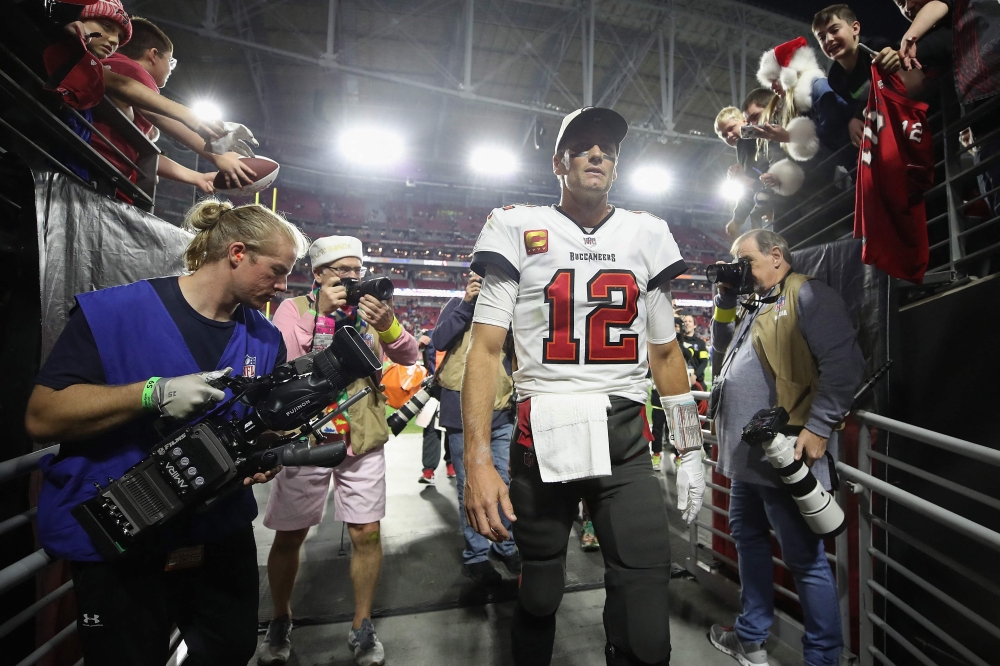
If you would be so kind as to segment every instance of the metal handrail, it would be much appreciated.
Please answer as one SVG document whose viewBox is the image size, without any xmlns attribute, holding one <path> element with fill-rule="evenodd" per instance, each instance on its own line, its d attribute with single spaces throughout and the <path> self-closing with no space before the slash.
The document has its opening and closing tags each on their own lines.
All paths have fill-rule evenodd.
<svg viewBox="0 0 1000 666">
<path fill-rule="evenodd" d="M 975 666 L 991 666 L 987 662 L 976 655 L 963 645 L 894 594 L 872 580 L 868 580 L 867 585 L 872 589 L 901 610 L 909 617 L 917 622 Z"/>
<path fill-rule="evenodd" d="M 39 611 L 50 603 L 62 597 L 74 587 L 74 582 L 70 580 L 58 588 L 39 599 L 16 615 L 0 625 L 0 638 L 2 638 L 18 627 L 25 623 Z"/>
<path fill-rule="evenodd" d="M 979 502 L 1000 511 L 1000 500 L 989 496 L 933 474 L 875 451 L 866 451 L 867 455 L 871 458 L 879 461 L 925 480 Z"/>
<path fill-rule="evenodd" d="M 57 645 L 77 630 L 77 626 L 76 622 L 72 622 L 40 646 L 33 652 L 17 664 L 17 666 L 29 666 L 36 663 L 43 657 L 53 650 Z"/>
<path fill-rule="evenodd" d="M 36 518 L 37 512 L 37 507 L 33 507 L 0 523 L 0 536 L 21 526 L 30 524 L 32 519 Z"/>
<path fill-rule="evenodd" d="M 893 537 L 908 545 L 941 564 L 961 574 L 979 587 L 991 593 L 995 596 L 1000 597 L 1000 586 L 994 583 L 977 572 L 941 552 L 935 548 L 876 517 L 871 517 L 870 520 L 872 525 L 880 528 Z"/>
<path fill-rule="evenodd" d="M 936 587 L 926 581 L 906 567 L 875 548 L 869 547 L 868 553 L 902 575 L 915 584 L 936 598 L 964 616 L 969 620 L 1000 641 L 1000 629 L 981 616 Z"/>
<path fill-rule="evenodd" d="M 0 570 L 0 595 L 33 576 L 50 563 L 52 559 L 42 548 L 16 562 Z"/>
<path fill-rule="evenodd" d="M 21 456 L 0 462 L 0 484 L 22 475 L 30 472 L 37 468 L 38 462 L 42 457 L 49 454 L 58 455 L 59 449 L 58 444 Z"/>
<path fill-rule="evenodd" d="M 953 512 L 856 469 L 841 462 L 836 462 L 836 468 L 841 477 L 860 484 L 919 513 L 924 516 L 932 519 L 1000 552 L 1000 534 Z"/>
<path fill-rule="evenodd" d="M 920 427 L 886 417 L 864 410 L 857 410 L 854 415 L 862 422 L 921 442 L 1000 467 L 1000 451 Z"/>
</svg>

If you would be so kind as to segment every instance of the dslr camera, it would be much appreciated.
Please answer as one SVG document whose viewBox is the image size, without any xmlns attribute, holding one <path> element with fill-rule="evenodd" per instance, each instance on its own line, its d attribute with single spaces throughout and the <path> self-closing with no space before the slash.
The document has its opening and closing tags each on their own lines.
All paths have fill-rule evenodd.
<svg viewBox="0 0 1000 666">
<path fill-rule="evenodd" d="M 320 416 L 345 388 L 358 379 L 375 375 L 382 365 L 352 326 L 337 330 L 331 346 L 278 366 L 270 374 L 258 378 L 224 377 L 212 383 L 219 389 L 230 389 L 234 396 L 211 414 L 174 432 L 154 447 L 149 455 L 102 489 L 93 498 L 74 507 L 72 514 L 88 533 L 99 552 L 108 560 L 117 560 L 137 550 L 166 525 L 172 524 L 181 515 L 213 502 L 239 488 L 245 477 L 280 465 L 336 467 L 346 456 L 346 443 L 340 442 L 309 448 L 309 435 L 316 435 L 320 427 L 371 391 L 367 387 L 326 415 Z M 269 431 L 288 432 L 301 428 L 299 432 L 283 435 L 263 446 L 257 443 L 259 437 Z M 239 402 L 253 409 L 242 419 L 229 409 Z"/>
<path fill-rule="evenodd" d="M 341 278 L 340 283 L 347 289 L 347 295 L 346 300 L 349 305 L 358 305 L 361 298 L 365 295 L 370 295 L 381 301 L 387 301 L 393 296 L 394 290 L 394 286 L 390 279 L 386 277 L 375 277 L 363 281 L 356 278 Z"/>
<path fill-rule="evenodd" d="M 796 437 L 786 435 L 781 432 L 788 425 L 789 415 L 783 407 L 759 410 L 743 429 L 742 440 L 752 445 L 761 445 L 771 465 L 776 469 L 811 531 L 823 537 L 835 536 L 846 528 L 845 516 L 842 509 L 825 490 L 802 460 L 795 460 Z M 831 475 L 837 474 L 831 464 Z"/>
<path fill-rule="evenodd" d="M 719 283 L 731 289 L 738 295 L 752 294 L 754 290 L 753 277 L 749 260 L 745 258 L 740 258 L 736 262 L 710 265 L 706 269 L 706 277 L 710 283 Z"/>
</svg>

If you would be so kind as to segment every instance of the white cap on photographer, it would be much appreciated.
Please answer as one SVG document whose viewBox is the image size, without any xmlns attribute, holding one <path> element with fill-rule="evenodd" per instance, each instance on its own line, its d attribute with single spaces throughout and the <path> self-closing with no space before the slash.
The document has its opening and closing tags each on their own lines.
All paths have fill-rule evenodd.
<svg viewBox="0 0 1000 666">
<path fill-rule="evenodd" d="M 332 263 L 344 257 L 357 257 L 363 261 L 363 248 L 362 243 L 358 238 L 347 236 L 330 236 L 317 239 L 310 246 L 308 253 L 312 270 Z"/>
</svg>

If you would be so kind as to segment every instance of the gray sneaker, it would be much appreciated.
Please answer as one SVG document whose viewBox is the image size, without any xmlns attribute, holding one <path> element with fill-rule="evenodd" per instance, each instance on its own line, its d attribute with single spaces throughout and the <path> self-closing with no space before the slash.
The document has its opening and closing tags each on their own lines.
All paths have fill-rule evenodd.
<svg viewBox="0 0 1000 666">
<path fill-rule="evenodd" d="M 290 636 L 293 624 L 288 615 L 283 615 L 274 619 L 270 622 L 264 639 L 258 651 L 258 663 L 262 666 L 276 666 L 285 664 L 289 658 L 291 649 Z"/>
<path fill-rule="evenodd" d="M 371 619 L 365 618 L 360 629 L 350 629 L 348 639 L 348 646 L 354 651 L 355 663 L 359 666 L 383 666 L 385 662 L 385 654 L 383 646 L 376 636 Z"/>
<path fill-rule="evenodd" d="M 741 642 L 732 627 L 726 627 L 716 624 L 711 627 L 708 637 L 713 646 L 737 660 L 743 666 L 760 666 L 768 664 L 767 653 L 760 643 Z"/>
</svg>

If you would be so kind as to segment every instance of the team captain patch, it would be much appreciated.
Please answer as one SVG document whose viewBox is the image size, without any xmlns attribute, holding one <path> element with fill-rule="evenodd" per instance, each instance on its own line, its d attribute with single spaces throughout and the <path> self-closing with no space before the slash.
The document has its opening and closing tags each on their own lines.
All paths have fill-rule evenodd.
<svg viewBox="0 0 1000 666">
<path fill-rule="evenodd" d="M 547 252 L 548 248 L 548 230 L 530 230 L 524 232 L 524 242 L 526 253 L 530 255 L 538 254 Z"/>
</svg>

